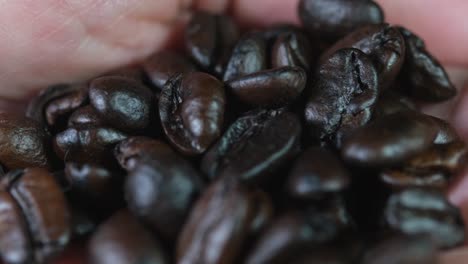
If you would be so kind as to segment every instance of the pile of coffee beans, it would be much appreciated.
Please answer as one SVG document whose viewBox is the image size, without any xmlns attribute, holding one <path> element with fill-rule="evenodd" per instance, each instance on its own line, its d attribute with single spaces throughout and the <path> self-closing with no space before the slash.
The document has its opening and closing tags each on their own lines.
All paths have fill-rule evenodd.
<svg viewBox="0 0 468 264">
<path fill-rule="evenodd" d="M 452 178 L 460 172 L 467 158 L 467 148 L 447 122 L 418 111 L 422 105 L 450 100 L 457 94 L 444 69 L 426 49 L 423 41 L 407 29 L 385 23 L 381 7 L 369 0 L 302 0 L 297 8 L 303 27 L 285 24 L 263 29 L 240 29 L 230 17 L 202 12 L 194 14 L 185 31 L 184 48 L 158 52 L 139 65 L 128 67 L 79 83 L 61 84 L 47 88 L 31 101 L 25 116 L 11 113 L 0 114 L 0 255 L 4 264 L 52 263 L 74 240 L 86 244 L 86 263 L 103 264 L 231 264 L 319 263 L 350 264 L 435 263 L 439 251 L 464 243 L 464 224 L 459 210 L 447 200 L 445 194 Z"/>
</svg>

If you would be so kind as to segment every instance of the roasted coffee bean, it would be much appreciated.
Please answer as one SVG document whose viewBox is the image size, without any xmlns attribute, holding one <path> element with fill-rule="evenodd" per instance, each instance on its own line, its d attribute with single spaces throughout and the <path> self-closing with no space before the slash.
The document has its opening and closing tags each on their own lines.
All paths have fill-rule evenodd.
<svg viewBox="0 0 468 264">
<path fill-rule="evenodd" d="M 424 41 L 408 30 L 402 27 L 398 27 L 405 40 L 406 46 L 406 57 L 402 72 L 402 77 L 406 86 L 403 91 L 409 95 L 419 100 L 434 102 L 444 101 L 453 98 L 456 94 L 456 89 L 450 80 L 447 73 L 437 59 L 430 54 L 426 49 Z"/>
<path fill-rule="evenodd" d="M 412 111 L 416 111 L 417 107 L 414 102 L 410 99 L 390 89 L 387 89 L 380 95 L 375 107 L 372 119 L 377 119 L 387 115 L 390 115 L 399 112 Z"/>
<path fill-rule="evenodd" d="M 95 203 L 104 204 L 102 205 L 112 207 L 113 203 L 117 204 L 118 198 L 116 197 L 119 193 L 120 186 L 117 185 L 122 182 L 123 176 L 116 172 L 101 166 L 89 164 L 67 163 L 65 165 L 65 175 L 69 183 L 72 192 L 78 193 L 79 196 L 87 199 Z"/>
<path fill-rule="evenodd" d="M 90 105 L 88 105 L 77 109 L 76 111 L 72 113 L 68 120 L 68 127 L 82 128 L 99 127 L 104 125 L 104 123 L 102 119 L 98 113 L 95 108 Z"/>
<path fill-rule="evenodd" d="M 90 84 L 89 95 L 91 104 L 96 110 L 101 119 L 111 126 L 125 131 L 129 131 L 143 129 L 149 125 L 152 106 L 152 92 L 146 87 L 131 79 L 120 77 L 102 77 L 93 80 Z"/>
<path fill-rule="evenodd" d="M 340 0 L 301 0 L 298 7 L 299 16 L 305 29 L 314 34 L 328 38 L 339 38 L 359 27 L 368 24 L 377 24 L 382 23 L 384 19 L 384 15 L 382 10 L 377 3 L 370 0 L 360 0 L 356 1 Z"/>
<path fill-rule="evenodd" d="M 226 101 L 223 83 L 208 74 L 199 72 L 194 72 L 172 78 L 166 85 L 163 90 L 159 102 L 159 113 L 161 122 L 165 133 L 171 144 L 181 152 L 188 155 L 196 155 L 204 153 L 209 146 L 221 135 L 223 125 Z"/>
<path fill-rule="evenodd" d="M 279 111 L 270 111 L 263 110 L 251 112 L 240 118 L 232 124 L 221 138 L 205 155 L 202 160 L 201 167 L 203 172 L 211 179 L 230 176 L 233 176 L 247 183 L 261 183 L 272 179 L 268 179 L 275 171 L 294 157 L 299 151 L 300 146 L 301 126 L 297 117 L 291 113 Z"/>
<path fill-rule="evenodd" d="M 386 116 L 376 120 L 363 127 L 358 129 L 344 140 L 341 152 L 344 160 L 351 164 L 361 166 L 389 166 L 396 165 L 422 152 L 430 147 L 437 135 L 437 130 L 432 120 L 427 116 L 413 112 L 402 112 Z"/>
<path fill-rule="evenodd" d="M 322 57 L 323 60 L 340 49 L 345 48 L 355 48 L 360 50 L 369 55 L 376 66 L 379 76 L 379 84 L 383 90 L 393 82 L 400 71 L 401 68 L 405 59 L 405 53 L 406 49 L 404 40 L 398 29 L 387 24 L 379 24 L 377 25 L 370 25 L 362 27 L 351 33 L 331 47 Z"/>
<path fill-rule="evenodd" d="M 250 193 L 243 187 L 235 181 L 231 179 L 221 179 L 212 184 L 203 194 L 194 207 L 179 239 L 177 247 L 177 263 L 182 264 L 220 264 L 239 263 L 239 254 L 242 248 L 242 244 L 247 237 L 254 214 L 255 205 Z"/>
<path fill-rule="evenodd" d="M 436 245 L 441 248 L 448 248 L 456 246 L 463 242 L 465 237 L 464 232 L 464 224 L 459 210 L 448 201 L 441 192 L 433 190 L 415 189 L 408 189 L 390 196 L 385 211 L 385 220 L 390 228 L 403 233 L 411 235 L 416 234 L 428 234 Z"/>
<path fill-rule="evenodd" d="M 304 70 L 298 67 L 291 67 L 287 66 L 271 70 L 262 71 L 234 79 L 230 80 L 226 84 L 237 98 L 241 101 L 249 105 L 270 108 L 275 108 L 284 106 L 293 102 L 302 92 L 306 86 L 307 76 Z"/>
<path fill-rule="evenodd" d="M 26 116 L 38 121 L 42 126 L 51 125 L 46 118 L 46 111 L 50 104 L 49 121 L 55 122 L 59 116 L 69 114 L 75 109 L 84 104 L 87 97 L 87 88 L 85 84 L 60 84 L 58 85 L 51 86 L 43 90 L 29 102 L 26 112 Z"/>
<path fill-rule="evenodd" d="M 188 52 L 193 59 L 204 69 L 219 75 L 223 73 L 225 65 L 231 53 L 231 50 L 239 36 L 238 28 L 230 18 L 225 16 L 212 14 L 204 12 L 196 12 L 193 16 L 186 29 L 185 34 L 185 45 Z"/>
<path fill-rule="evenodd" d="M 48 103 L 45 109 L 45 114 L 48 125 L 54 127 L 60 122 L 64 123 L 66 117 L 79 107 L 83 105 L 87 102 L 88 98 L 88 91 L 84 86 L 59 98 L 57 98 L 52 101 Z"/>
<path fill-rule="evenodd" d="M 454 127 L 453 127 L 446 121 L 439 118 L 433 117 L 432 118 L 432 119 L 435 123 L 438 129 L 438 133 L 434 141 L 435 144 L 445 144 L 450 143 L 454 141 L 459 140 L 459 137 Z"/>
<path fill-rule="evenodd" d="M 294 211 L 284 214 L 276 218 L 268 227 L 259 238 L 246 259 L 246 264 L 263 264 L 290 263 L 289 261 L 297 256 L 296 254 L 309 250 L 319 245 L 332 241 L 337 238 L 342 228 L 331 215 L 315 212 L 311 213 Z"/>
<path fill-rule="evenodd" d="M 260 190 L 256 190 L 258 191 L 253 192 L 252 197 L 253 203 L 255 206 L 254 210 L 253 208 L 254 216 L 251 223 L 250 231 L 251 235 L 257 235 L 269 224 L 273 217 L 273 204 L 268 194 Z"/>
<path fill-rule="evenodd" d="M 4 246 L 0 250 L 7 250 L 1 252 L 3 259 L 9 263 L 49 263 L 50 258 L 60 253 L 68 242 L 70 237 L 70 232 L 69 213 L 65 198 L 53 176 L 44 169 L 35 168 L 22 170 L 12 171 L 2 179 L 2 207 L 8 208 L 8 210 L 2 210 L 2 218 L 1 226 L 6 225 L 1 229 L 9 229 L 8 234 L 8 239 L 13 239 L 16 244 L 5 245 L 5 241 L 0 242 Z M 17 220 L 11 223 L 10 220 Z"/>
<path fill-rule="evenodd" d="M 288 176 L 287 185 L 288 194 L 294 197 L 302 199 L 318 198 L 325 194 L 341 192 L 349 186 L 350 182 L 350 176 L 344 165 L 335 154 L 328 150 L 317 147 L 311 147 L 303 152 L 295 162 Z"/>
<path fill-rule="evenodd" d="M 114 152 L 115 156 L 119 163 L 121 167 L 128 171 L 133 171 L 140 162 L 147 162 L 156 157 L 160 156 L 163 157 L 167 155 L 173 155 L 173 150 L 168 147 L 164 142 L 145 137 L 131 137 L 125 140 L 124 140 L 118 144 L 115 148 Z"/>
<path fill-rule="evenodd" d="M 161 243 L 154 238 L 149 231 L 144 228 L 127 210 L 121 210 L 116 213 L 108 220 L 99 227 L 90 240 L 88 248 L 89 262 L 95 264 L 107 264 L 111 263 L 116 264 L 165 264 L 169 263 L 166 253 Z"/>
<path fill-rule="evenodd" d="M 423 188 L 427 188 L 444 189 L 448 187 L 449 179 L 445 172 L 441 171 L 434 171 L 414 170 L 410 169 L 396 169 L 386 170 L 380 173 L 380 177 L 381 181 L 394 190 L 401 190 L 407 188 L 419 187 Z"/>
<path fill-rule="evenodd" d="M 378 97 L 378 83 L 377 72 L 372 62 L 368 56 L 359 50 L 355 49 L 342 49 L 330 56 L 327 60 L 322 62 L 312 78 L 313 82 L 311 89 L 311 94 L 308 100 L 305 110 L 305 118 L 308 125 L 311 136 L 315 139 L 321 142 L 332 142 L 339 144 L 341 140 L 342 134 L 346 134 L 350 131 L 365 124 L 370 120 L 372 111 Z"/>
<path fill-rule="evenodd" d="M 10 170 L 28 167 L 50 167 L 48 154 L 49 150 L 49 136 L 43 127 L 36 121 L 32 119 L 15 115 L 10 113 L 0 113 L 0 163 L 8 169 Z"/>
<path fill-rule="evenodd" d="M 362 262 L 364 264 L 435 264 L 439 263 L 437 259 L 437 249 L 427 235 L 413 235 L 411 236 L 398 234 L 400 235 L 394 235 L 378 243 L 377 245 L 373 246 L 371 250 L 366 253 Z"/>
<path fill-rule="evenodd" d="M 171 241 L 175 240 L 188 214 L 192 204 L 200 193 L 203 187 L 203 183 L 200 176 L 196 170 L 185 160 L 163 143 L 152 143 L 155 149 L 151 150 L 151 155 L 137 163 L 132 170 L 130 170 L 125 183 L 125 197 L 130 210 L 144 221 L 165 239 Z"/>
<path fill-rule="evenodd" d="M 436 145 L 424 152 L 419 155 L 408 161 L 406 166 L 413 169 L 418 170 L 439 170 L 451 174 L 461 171 L 465 166 L 468 156 L 468 151 L 465 143 L 461 141 L 456 141 L 446 144 Z"/>
<path fill-rule="evenodd" d="M 300 67 L 307 71 L 309 71 L 311 67 L 312 51 L 312 46 L 309 40 L 306 35 L 300 32 L 290 32 L 279 36 L 276 41 L 272 49 L 272 64 L 271 62 L 273 68 L 278 68 L 286 66 L 293 66 Z"/>
<path fill-rule="evenodd" d="M 2 208 L 0 215 L 0 252 L 1 260 L 6 264 L 21 264 L 32 263 L 34 253 L 32 252 L 33 242 L 30 240 L 26 221 L 23 216 L 21 209 L 12 196 L 7 191 L 0 191 L 0 204 Z"/>
<path fill-rule="evenodd" d="M 154 86 L 161 90 L 169 79 L 179 74 L 186 74 L 190 72 L 194 72 L 196 68 L 189 59 L 177 53 L 170 51 L 162 51 L 153 55 L 149 58 L 143 63 L 143 67 L 147 76 L 148 76 Z"/>
<path fill-rule="evenodd" d="M 235 46 L 225 70 L 223 80 L 227 81 L 258 72 L 258 71 L 265 70 L 268 66 L 268 61 L 269 57 L 267 53 L 267 42 L 260 33 L 254 33 L 253 34 L 249 34 L 240 39 Z"/>
<path fill-rule="evenodd" d="M 127 135 L 115 129 L 103 127 L 99 127 L 95 128 L 70 128 L 60 133 L 55 136 L 53 144 L 55 152 L 63 161 L 68 162 L 88 163 L 97 164 L 101 162 L 105 163 L 113 160 L 112 153 L 113 147 L 119 142 L 127 138 Z"/>
</svg>

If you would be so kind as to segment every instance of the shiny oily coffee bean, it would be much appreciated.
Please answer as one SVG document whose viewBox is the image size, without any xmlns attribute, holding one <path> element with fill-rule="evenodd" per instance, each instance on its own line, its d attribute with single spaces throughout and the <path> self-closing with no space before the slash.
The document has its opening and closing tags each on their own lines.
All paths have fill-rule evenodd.
<svg viewBox="0 0 468 264">
<path fill-rule="evenodd" d="M 204 185 L 198 172 L 185 160 L 176 153 L 167 145 L 161 142 L 151 144 L 156 148 L 151 151 L 151 155 L 139 161 L 134 168 L 128 172 L 125 184 L 125 197 L 130 210 L 144 221 L 153 229 L 165 239 L 169 241 L 175 240 L 186 218 L 193 203 L 202 190 Z"/>
<path fill-rule="evenodd" d="M 227 130 L 218 142 L 210 148 L 203 158 L 201 164 L 202 171 L 211 179 L 227 176 L 233 176 L 247 183 L 262 183 L 269 180 L 268 178 L 279 168 L 292 159 L 299 151 L 300 146 L 301 126 L 300 122 L 294 114 L 286 112 L 261 110 L 248 113 L 234 122 Z"/>
<path fill-rule="evenodd" d="M 136 137 L 131 137 L 120 142 L 115 148 L 114 153 L 115 157 L 119 163 L 122 168 L 128 171 L 133 171 L 140 162 L 149 162 L 153 157 L 157 158 L 161 156 L 161 157 L 174 155 L 173 150 L 168 147 L 164 142 L 145 137 L 138 136 Z"/>
<path fill-rule="evenodd" d="M 224 84 L 211 75 L 200 72 L 195 72 L 184 75 L 179 75 L 169 81 L 161 92 L 159 103 L 159 113 L 161 122 L 165 133 L 171 144 L 179 151 L 187 155 L 198 155 L 204 153 L 210 145 L 221 136 L 224 119 L 226 99 L 224 88 Z"/>
<path fill-rule="evenodd" d="M 28 167 L 49 167 L 49 158 L 48 156 L 49 148 L 48 144 L 50 139 L 48 134 L 42 125 L 38 122 L 30 118 L 20 116 L 10 113 L 0 113 L 0 163 L 8 169 L 10 170 Z"/>
<path fill-rule="evenodd" d="M 443 193 L 435 190 L 413 189 L 408 189 L 399 193 L 393 194 L 389 199 L 386 206 L 384 217 L 385 221 L 390 228 L 408 235 L 421 234 L 426 234 L 430 235 L 432 241 L 440 248 L 451 248 L 463 243 L 465 237 L 464 230 L 464 224 L 459 210 L 446 199 Z"/>
<path fill-rule="evenodd" d="M 383 11 L 378 4 L 370 0 L 359 0 L 355 1 L 341 0 L 301 0 L 298 7 L 298 11 L 302 24 L 306 30 L 316 35 L 327 38 L 332 38 L 336 39 L 343 36 L 361 26 L 368 24 L 378 24 L 384 22 L 384 15 Z"/>
<path fill-rule="evenodd" d="M 432 171 L 416 170 L 408 169 L 402 168 L 404 169 L 396 169 L 386 170 L 381 172 L 379 176 L 382 182 L 393 190 L 402 190 L 402 189 L 418 187 L 423 188 L 446 189 L 449 183 L 449 178 L 445 172 L 441 171 Z"/>
<path fill-rule="evenodd" d="M 275 108 L 284 106 L 293 102 L 302 92 L 306 86 L 307 78 L 306 72 L 301 68 L 288 66 L 269 70 L 265 70 L 231 80 L 226 83 L 234 95 L 241 101 L 251 106 L 258 107 Z"/>
<path fill-rule="evenodd" d="M 185 33 L 185 46 L 188 53 L 196 63 L 200 65 L 205 70 L 221 75 L 224 71 L 225 65 L 229 59 L 231 51 L 239 37 L 239 31 L 236 25 L 230 17 L 212 14 L 205 12 L 196 12 L 186 28 Z"/>
<path fill-rule="evenodd" d="M 125 131 L 139 130 L 147 127 L 150 121 L 152 109 L 152 92 L 145 86 L 131 79 L 120 77 L 102 77 L 93 80 L 90 84 L 89 95 L 91 104 L 96 110 L 101 119 L 110 126 Z"/>
<path fill-rule="evenodd" d="M 243 76 L 255 73 L 259 71 L 265 70 L 268 66 L 269 54 L 267 54 L 267 41 L 260 33 L 252 33 L 245 36 L 239 40 L 234 48 L 224 73 L 223 80 L 226 81 L 232 80 Z"/>
<path fill-rule="evenodd" d="M 127 135 L 115 129 L 103 127 L 98 127 L 96 128 L 69 128 L 55 136 L 53 144 L 55 152 L 59 158 L 66 162 L 90 163 L 97 164 L 103 162 L 109 162 L 113 161 L 112 152 L 113 147 L 119 142 L 127 138 Z"/>
<path fill-rule="evenodd" d="M 342 227 L 331 215 L 315 212 L 311 213 L 295 211 L 286 213 L 278 217 L 266 228 L 252 248 L 245 261 L 246 264 L 273 264 L 288 263 L 300 253 L 312 249 L 317 246 L 334 240 L 338 237 Z"/>
<path fill-rule="evenodd" d="M 60 84 L 51 86 L 43 90 L 29 102 L 26 112 L 26 116 L 38 121 L 42 125 L 54 125 L 56 120 L 63 115 L 69 114 L 75 109 L 84 104 L 87 99 L 87 88 L 85 84 Z M 50 120 L 53 123 L 49 123 Z"/>
<path fill-rule="evenodd" d="M 344 48 L 355 48 L 360 50 L 369 55 L 376 66 L 379 76 L 379 84 L 382 90 L 383 89 L 389 86 L 396 78 L 402 67 L 405 57 L 406 48 L 403 37 L 398 29 L 387 24 L 380 24 L 376 25 L 369 25 L 362 27 L 351 33 L 336 43 L 322 56 L 322 60 L 326 58 L 338 50 Z"/>
<path fill-rule="evenodd" d="M 118 184 L 123 180 L 123 175 L 99 165 L 71 163 L 65 163 L 65 175 L 72 192 L 77 193 L 80 197 L 84 197 L 95 203 L 99 203 L 105 206 L 109 202 L 109 206 L 117 201 L 120 187 Z"/>
<path fill-rule="evenodd" d="M 456 89 L 450 80 L 448 75 L 443 67 L 436 58 L 431 55 L 426 49 L 425 42 L 413 33 L 403 27 L 399 27 L 399 29 L 404 38 L 406 45 L 406 57 L 402 72 L 402 77 L 406 86 L 403 91 L 404 92 L 416 99 L 431 102 L 438 102 L 447 100 L 453 98 L 456 94 Z"/>
<path fill-rule="evenodd" d="M 114 214 L 111 218 L 104 222 L 92 236 L 88 246 L 88 251 L 89 263 L 98 264 L 168 264 L 169 262 L 163 247 L 160 242 L 156 240 L 148 230 L 133 216 L 126 209 L 122 209 Z"/>
<path fill-rule="evenodd" d="M 220 179 L 212 184 L 203 194 L 197 202 L 192 210 L 189 218 L 180 236 L 177 248 L 177 264 L 220 264 L 239 263 L 239 255 L 241 251 L 243 242 L 247 238 L 256 207 L 249 191 L 236 181 L 231 179 Z"/>
<path fill-rule="evenodd" d="M 414 112 L 402 112 L 386 116 L 371 122 L 367 125 L 356 130 L 349 136 L 345 138 L 341 151 L 343 159 L 350 164 L 355 165 L 362 166 L 383 167 L 396 165 L 403 162 L 408 159 L 417 155 L 430 148 L 437 134 L 437 130 L 433 122 L 428 116 Z"/>
<path fill-rule="evenodd" d="M 337 193 L 343 191 L 350 185 L 350 175 L 343 164 L 335 154 L 328 150 L 318 147 L 311 147 L 303 152 L 295 162 L 289 174 L 286 185 L 287 186 L 288 194 L 294 197 L 302 199 L 321 198 L 324 194 Z"/>
<path fill-rule="evenodd" d="M 364 264 L 438 264 L 438 250 L 427 235 L 411 235 L 395 234 L 381 241 L 366 252 L 362 262 Z"/>
<path fill-rule="evenodd" d="M 256 207 L 253 210 L 254 216 L 251 222 L 250 232 L 252 236 L 256 236 L 267 227 L 270 222 L 273 218 L 273 203 L 269 195 L 263 191 L 257 190 L 251 194 L 254 206 Z"/>
<path fill-rule="evenodd" d="M 454 141 L 460 140 L 460 139 L 455 129 L 451 124 L 444 120 L 439 118 L 433 117 L 432 118 L 432 119 L 435 123 L 438 129 L 438 133 L 434 141 L 435 144 L 445 144 L 450 143 Z"/>
<path fill-rule="evenodd" d="M 91 105 L 87 105 L 79 108 L 73 112 L 70 116 L 68 120 L 68 127 L 82 128 L 91 127 L 100 127 L 104 125 L 104 122 L 96 110 Z"/>
<path fill-rule="evenodd" d="M 368 56 L 359 50 L 355 49 L 342 49 L 330 56 L 327 60 L 322 62 L 312 78 L 313 83 L 311 89 L 311 93 L 307 102 L 305 110 L 305 119 L 312 137 L 321 142 L 326 142 L 331 141 L 339 144 L 341 134 L 345 134 L 352 130 L 365 124 L 370 120 L 372 109 L 376 102 L 378 97 L 378 83 L 377 72 L 372 62 Z"/>
<path fill-rule="evenodd" d="M 185 74 L 196 71 L 195 65 L 186 57 L 178 53 L 170 51 L 161 51 L 148 58 L 143 64 L 143 68 L 146 74 L 149 78 L 154 86 L 161 90 L 169 79 L 179 74 Z"/>
<path fill-rule="evenodd" d="M 390 89 L 386 89 L 380 96 L 375 106 L 374 112 L 372 118 L 376 119 L 399 112 L 412 111 L 416 111 L 417 109 L 415 103 L 408 98 Z"/>
<path fill-rule="evenodd" d="M 0 237 L 0 252 L 3 260 L 7 263 L 49 263 L 50 258 L 54 257 L 64 249 L 70 238 L 70 233 L 69 212 L 65 198 L 59 186 L 52 175 L 44 169 L 36 168 L 22 170 L 12 171 L 3 178 L 1 183 L 3 191 L 1 191 L 0 197 L 1 207 L 9 210 L 2 210 L 0 217 L 0 231 L 2 234 Z"/>
<path fill-rule="evenodd" d="M 303 33 L 299 32 L 289 32 L 279 36 L 276 41 L 272 48 L 271 63 L 273 68 L 278 68 L 286 66 L 302 67 L 305 71 L 309 71 L 311 67 L 312 51 L 312 45 L 310 41 L 307 36 Z"/>
</svg>

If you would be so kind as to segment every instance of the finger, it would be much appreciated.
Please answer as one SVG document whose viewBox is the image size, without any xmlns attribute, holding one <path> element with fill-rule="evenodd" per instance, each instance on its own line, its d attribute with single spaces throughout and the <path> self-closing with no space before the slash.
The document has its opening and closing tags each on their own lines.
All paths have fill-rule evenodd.
<svg viewBox="0 0 468 264">
<path fill-rule="evenodd" d="M 2 59 L 0 63 L 0 95 L 9 98 L 18 98 L 26 96 L 32 89 L 48 85 L 52 82 L 67 82 L 88 77 L 99 72 L 103 71 L 141 59 L 164 45 L 172 27 L 184 6 L 190 4 L 187 0 L 123 0 L 119 1 L 107 0 L 91 0 L 69 1 L 41 0 L 35 1 L 23 0 L 3 1 L 0 11 L 0 55 Z"/>
</svg>

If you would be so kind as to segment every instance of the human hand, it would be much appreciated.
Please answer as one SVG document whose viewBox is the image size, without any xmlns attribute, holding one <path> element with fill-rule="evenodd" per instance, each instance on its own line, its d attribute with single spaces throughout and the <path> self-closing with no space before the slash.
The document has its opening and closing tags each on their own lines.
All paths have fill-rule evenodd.
<svg viewBox="0 0 468 264">
<path fill-rule="evenodd" d="M 5 99 L 0 105 L 4 108 L 11 107 L 30 95 L 39 88 L 55 83 L 86 78 L 122 65 L 138 61 L 169 44 L 183 24 L 185 15 L 192 9 L 206 9 L 218 12 L 224 12 L 229 10 L 240 23 L 259 25 L 267 25 L 277 22 L 298 22 L 296 12 L 297 0 L 288 1 L 280 0 L 135 0 L 114 1 L 110 0 L 79 0 L 75 1 L 37 0 L 5 0 L 0 11 L 0 53 L 2 59 L 0 63 L 0 97 Z M 386 12 L 387 20 L 393 23 L 402 24 L 422 36 L 431 51 L 453 71 L 454 81 L 460 89 L 460 98 L 445 104 L 427 110 L 432 114 L 444 117 L 452 121 L 464 138 L 468 140 L 468 123 L 463 122 L 463 118 L 468 118 L 468 92 L 461 89 L 468 78 L 468 33 L 464 27 L 464 12 L 468 7 L 468 3 L 462 0 L 449 0 L 451 4 L 435 0 L 378 0 Z M 467 204 L 468 198 L 462 191 L 463 187 L 468 188 L 468 184 L 461 180 L 451 193 L 451 199 L 459 205 Z M 463 248 L 445 254 L 442 258 L 447 263 L 462 263 L 465 255 Z M 84 263 L 77 255 L 61 260 L 60 264 Z M 466 210 L 468 216 L 468 204 Z"/>
</svg>

